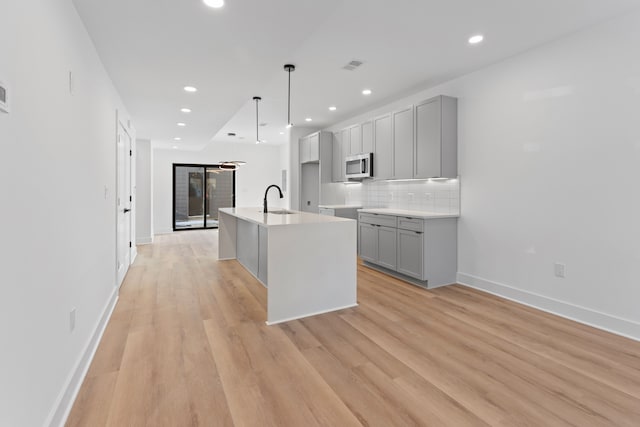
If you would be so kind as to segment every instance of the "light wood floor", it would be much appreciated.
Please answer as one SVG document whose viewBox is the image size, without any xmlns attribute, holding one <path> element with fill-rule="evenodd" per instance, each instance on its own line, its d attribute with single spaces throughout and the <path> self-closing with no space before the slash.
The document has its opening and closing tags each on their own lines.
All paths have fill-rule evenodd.
<svg viewBox="0 0 640 427">
<path fill-rule="evenodd" d="M 217 262 L 217 231 L 187 231 L 157 238 L 153 245 L 143 246 L 121 289 L 121 296 L 66 425 L 73 426 L 385 426 L 640 426 L 640 343 L 635 342 L 458 285 L 427 292 L 361 266 L 358 272 L 359 307 L 275 326 L 265 326 L 266 290 L 235 261 Z"/>
</svg>

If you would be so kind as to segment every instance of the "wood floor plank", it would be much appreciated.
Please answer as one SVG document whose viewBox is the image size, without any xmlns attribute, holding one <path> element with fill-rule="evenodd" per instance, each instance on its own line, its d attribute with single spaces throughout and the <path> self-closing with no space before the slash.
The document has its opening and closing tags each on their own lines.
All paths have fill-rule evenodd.
<svg viewBox="0 0 640 427">
<path fill-rule="evenodd" d="M 119 300 L 66 424 L 70 426 L 480 426 L 640 426 L 640 343 L 457 284 L 427 291 L 358 264 L 358 307 L 266 327 L 267 290 L 236 261 L 217 261 L 217 230 L 180 232 L 157 237 L 153 245 L 143 245 L 120 290 Z"/>
</svg>

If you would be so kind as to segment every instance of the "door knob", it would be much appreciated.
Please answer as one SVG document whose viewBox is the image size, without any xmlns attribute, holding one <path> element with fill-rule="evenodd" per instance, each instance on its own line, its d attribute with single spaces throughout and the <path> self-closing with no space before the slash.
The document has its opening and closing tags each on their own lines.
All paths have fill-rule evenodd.
<svg viewBox="0 0 640 427">
<path fill-rule="evenodd" d="M 132 210 L 128 208 L 125 208 L 124 211 L 124 213 L 130 212 Z"/>
</svg>

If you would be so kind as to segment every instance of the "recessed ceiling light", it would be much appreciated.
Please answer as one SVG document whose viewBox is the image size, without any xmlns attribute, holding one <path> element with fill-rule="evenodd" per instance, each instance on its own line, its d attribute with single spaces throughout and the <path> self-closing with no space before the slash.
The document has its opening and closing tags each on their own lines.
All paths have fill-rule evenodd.
<svg viewBox="0 0 640 427">
<path fill-rule="evenodd" d="M 185 86 L 184 89 L 187 93 L 188 92 L 192 93 L 197 92 L 197 88 L 196 88 L 192 86 Z"/>
<path fill-rule="evenodd" d="M 471 45 L 477 44 L 482 42 L 484 38 L 484 36 L 480 34 L 472 36 L 468 40 L 469 44 L 473 44 Z"/>
<path fill-rule="evenodd" d="M 305 121 L 307 122 L 311 122 L 312 120 L 312 118 L 306 118 Z"/>
<path fill-rule="evenodd" d="M 220 8 L 224 6 L 224 0 L 203 0 L 204 4 L 210 7 L 215 8 Z"/>
<path fill-rule="evenodd" d="M 182 108 L 180 111 L 184 113 L 191 113 L 192 111 L 191 109 L 187 108 Z"/>
<path fill-rule="evenodd" d="M 362 92 L 363 95 L 371 95 L 372 91 L 369 89 L 364 89 Z"/>
<path fill-rule="evenodd" d="M 284 132 L 280 132 L 280 135 L 284 135 L 286 133 Z"/>
<path fill-rule="evenodd" d="M 175 137 L 174 140 L 177 141 L 181 141 L 182 138 L 180 137 Z"/>
<path fill-rule="evenodd" d="M 186 125 L 186 124 L 182 122 L 178 122 L 177 125 L 177 126 L 181 127 L 185 127 Z"/>
<path fill-rule="evenodd" d="M 338 109 L 334 106 L 330 106 L 329 109 L 331 111 L 335 111 Z"/>
<path fill-rule="evenodd" d="M 176 146 L 171 147 L 174 149 L 178 149 L 178 147 Z"/>
</svg>

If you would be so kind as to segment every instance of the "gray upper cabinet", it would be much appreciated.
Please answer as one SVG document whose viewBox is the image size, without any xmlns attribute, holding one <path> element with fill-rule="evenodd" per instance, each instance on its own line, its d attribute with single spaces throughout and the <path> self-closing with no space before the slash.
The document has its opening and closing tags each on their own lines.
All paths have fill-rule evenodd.
<svg viewBox="0 0 640 427">
<path fill-rule="evenodd" d="M 345 179 L 345 166 L 344 162 L 342 158 L 342 135 L 340 131 L 338 131 L 333 133 L 332 156 L 332 182 L 343 182 Z"/>
<path fill-rule="evenodd" d="M 350 140 L 350 147 L 349 154 L 352 155 L 362 153 L 362 146 L 361 131 L 360 124 L 349 128 Z"/>
<path fill-rule="evenodd" d="M 360 125 L 361 127 L 362 152 L 363 153 L 374 153 L 374 142 L 373 125 L 373 121 L 366 121 Z"/>
<path fill-rule="evenodd" d="M 375 118 L 373 122 L 374 138 L 374 177 L 377 179 L 391 179 L 393 176 L 393 147 L 392 118 L 391 113 Z"/>
<path fill-rule="evenodd" d="M 398 179 L 409 179 L 414 177 L 413 164 L 414 152 L 413 148 L 414 144 L 413 129 L 414 131 L 413 120 L 413 105 L 406 108 L 392 113 L 393 123 L 393 148 L 394 158 L 393 178 Z"/>
<path fill-rule="evenodd" d="M 457 177 L 457 99 L 445 96 L 438 96 L 415 105 L 415 139 L 414 178 L 448 177 L 453 178 Z"/>
<path fill-rule="evenodd" d="M 319 133 L 317 132 L 307 136 L 300 139 L 300 144 L 299 148 L 300 152 L 300 163 L 319 162 Z"/>
<path fill-rule="evenodd" d="M 344 165 L 345 163 L 345 158 L 350 155 L 350 140 L 351 142 L 350 133 L 350 129 L 343 129 L 341 132 L 342 145 L 341 147 L 342 151 L 341 158 L 341 164 Z M 345 175 L 346 173 L 345 165 L 342 168 L 341 181 L 346 181 L 347 180 Z"/>
</svg>

